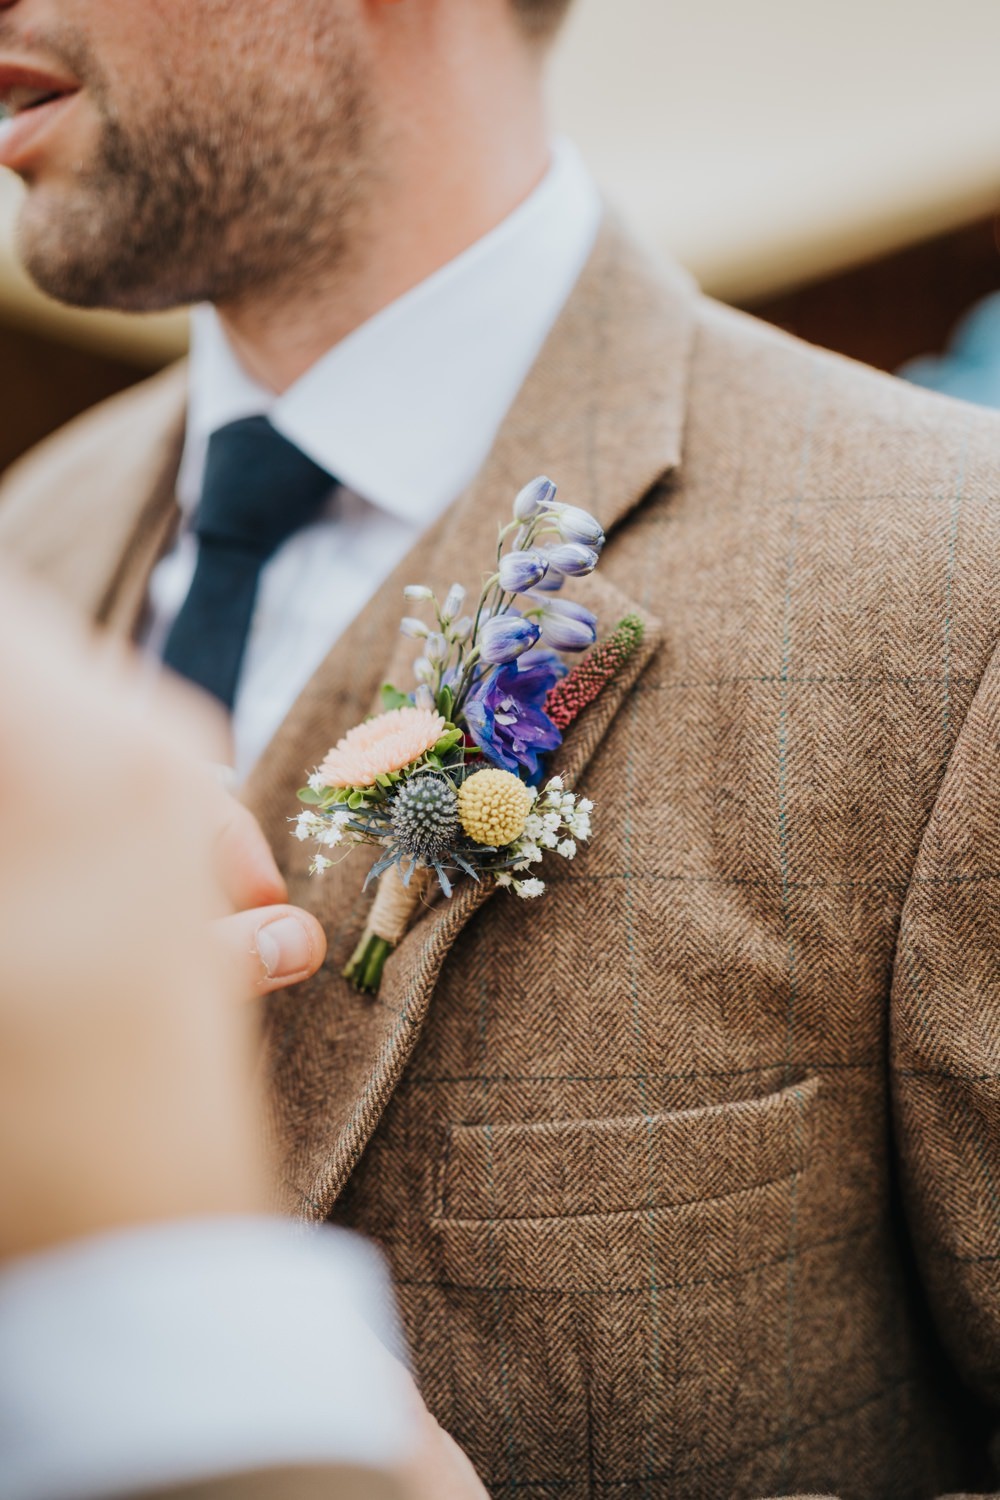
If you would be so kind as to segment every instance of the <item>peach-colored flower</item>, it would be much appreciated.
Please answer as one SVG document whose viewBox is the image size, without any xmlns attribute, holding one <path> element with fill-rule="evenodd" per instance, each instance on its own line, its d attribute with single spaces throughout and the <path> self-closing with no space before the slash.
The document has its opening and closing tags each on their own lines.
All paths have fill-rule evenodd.
<svg viewBox="0 0 1000 1500">
<path fill-rule="evenodd" d="M 319 768 L 319 776 L 325 786 L 338 788 L 351 786 L 364 787 L 373 785 L 378 775 L 400 770 L 429 751 L 445 731 L 445 721 L 441 715 L 431 710 L 412 707 L 401 707 L 386 712 L 353 728 L 330 750 Z"/>
</svg>

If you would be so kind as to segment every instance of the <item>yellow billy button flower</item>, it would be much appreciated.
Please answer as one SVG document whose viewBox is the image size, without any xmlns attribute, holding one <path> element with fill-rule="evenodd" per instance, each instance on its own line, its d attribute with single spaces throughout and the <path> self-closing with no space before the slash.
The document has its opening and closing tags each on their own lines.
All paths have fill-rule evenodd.
<svg viewBox="0 0 1000 1500">
<path fill-rule="evenodd" d="M 502 769 L 485 769 L 474 773 L 462 784 L 458 794 L 458 810 L 462 828 L 478 844 L 501 848 L 511 843 L 523 833 L 533 801 L 530 789 L 513 774 Z"/>
</svg>

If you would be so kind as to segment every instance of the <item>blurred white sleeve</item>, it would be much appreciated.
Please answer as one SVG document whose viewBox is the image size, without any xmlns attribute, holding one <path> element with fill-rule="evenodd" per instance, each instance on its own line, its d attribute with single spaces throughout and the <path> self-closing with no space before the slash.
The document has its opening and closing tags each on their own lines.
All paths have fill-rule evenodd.
<svg viewBox="0 0 1000 1500">
<path fill-rule="evenodd" d="M 331 1228 L 311 1232 L 271 1219 L 218 1219 L 138 1228 L 80 1242 L 15 1262 L 0 1274 L 0 1492 L 6 1500 L 85 1500 L 282 1464 L 351 1463 L 385 1469 L 408 1457 L 416 1438 L 407 1377 L 390 1349 L 400 1350 L 389 1282 L 377 1254 L 355 1237 Z"/>
</svg>

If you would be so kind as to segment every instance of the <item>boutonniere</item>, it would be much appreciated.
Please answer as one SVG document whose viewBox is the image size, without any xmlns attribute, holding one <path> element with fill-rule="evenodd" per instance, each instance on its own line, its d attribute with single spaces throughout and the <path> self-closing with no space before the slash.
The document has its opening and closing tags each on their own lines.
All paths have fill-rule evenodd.
<svg viewBox="0 0 1000 1500">
<path fill-rule="evenodd" d="M 376 992 L 385 962 L 434 882 L 450 898 L 456 879 L 491 880 L 525 898 L 540 897 L 546 888 L 536 869 L 549 856 L 571 859 L 591 833 L 592 804 L 566 787 L 560 776 L 545 777 L 546 762 L 575 718 L 619 672 L 642 641 L 640 618 L 629 615 L 598 645 L 595 613 L 559 595 L 567 578 L 589 575 L 597 565 L 605 537 L 597 519 L 577 507 L 559 503 L 551 480 L 539 477 L 517 494 L 511 522 L 500 530 L 495 563 L 471 612 L 464 612 L 466 592 L 456 583 L 442 602 L 428 586 L 412 585 L 404 591 L 409 600 L 428 607 L 433 619 L 403 618 L 402 633 L 423 642 L 409 693 L 387 683 L 382 690 L 384 711 L 353 728 L 329 751 L 298 796 L 305 807 L 295 821 L 295 836 L 318 847 L 310 868 L 317 874 L 331 867 L 330 851 L 367 843 L 380 851 L 364 883 L 380 882 L 368 922 L 344 973 L 360 991 Z M 586 653 L 572 669 L 563 658 L 568 653 Z"/>
</svg>

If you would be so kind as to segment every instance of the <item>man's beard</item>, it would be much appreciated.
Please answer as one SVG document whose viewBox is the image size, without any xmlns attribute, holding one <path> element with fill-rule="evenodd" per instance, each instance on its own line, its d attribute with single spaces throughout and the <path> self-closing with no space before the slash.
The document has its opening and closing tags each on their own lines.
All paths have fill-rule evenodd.
<svg viewBox="0 0 1000 1500">
<path fill-rule="evenodd" d="M 155 103 L 155 129 L 148 119 L 124 122 L 99 84 L 92 92 L 102 107 L 99 149 L 68 187 L 55 194 L 42 186 L 30 194 L 19 224 L 18 248 L 29 274 L 49 295 L 76 306 L 151 311 L 203 300 L 229 304 L 262 294 L 301 293 L 341 264 L 354 244 L 372 176 L 369 97 L 357 57 L 341 44 L 335 55 L 335 73 L 308 97 L 299 78 L 295 93 L 232 76 L 214 91 L 201 80 L 201 114 L 188 92 L 182 102 L 167 85 Z"/>
</svg>

